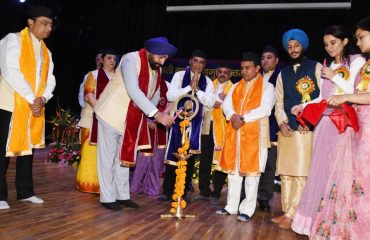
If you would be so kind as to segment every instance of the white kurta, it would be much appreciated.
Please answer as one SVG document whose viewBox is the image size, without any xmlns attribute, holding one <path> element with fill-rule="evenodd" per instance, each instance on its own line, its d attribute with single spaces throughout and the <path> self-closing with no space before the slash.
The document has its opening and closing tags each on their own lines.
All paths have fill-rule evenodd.
<svg viewBox="0 0 370 240">
<path fill-rule="evenodd" d="M 166 95 L 169 102 L 174 102 L 178 100 L 182 96 L 188 93 L 192 90 L 190 84 L 182 89 L 182 84 L 185 73 L 185 71 L 180 71 L 175 73 L 168 88 L 167 94 Z M 203 104 L 204 109 L 210 109 L 214 106 L 215 102 L 214 87 L 211 79 L 206 75 L 206 82 L 207 82 L 205 91 L 199 90 L 195 93 L 196 98 L 198 99 L 201 104 Z M 172 130 L 172 126 L 169 135 L 170 136 L 168 142 L 171 143 Z M 192 122 L 190 122 L 190 126 L 188 127 L 189 131 L 189 139 L 191 135 L 191 130 L 190 132 Z M 190 75 L 191 79 L 194 75 L 191 71 Z M 168 147 L 165 154 L 166 157 L 168 154 Z M 200 136 L 199 138 L 199 145 L 201 149 Z M 178 106 L 173 106 L 171 107 L 175 108 Z M 169 160 L 167 163 L 171 163 Z M 202 126 L 199 128 L 202 129 Z"/>
<path fill-rule="evenodd" d="M 251 217 L 254 213 L 256 205 L 259 180 L 260 176 L 245 176 L 245 199 L 239 204 L 242 185 L 243 177 L 239 175 L 239 159 L 236 160 L 236 161 L 234 174 L 228 174 L 228 191 L 227 204 L 224 209 L 231 214 L 237 214 L 239 210 L 240 214 L 245 214 Z M 274 88 L 272 84 L 267 82 L 263 82 L 262 97 L 260 106 L 243 115 L 245 123 L 260 120 L 266 118 L 270 115 L 276 99 L 275 98 Z M 223 104 L 222 107 L 226 117 L 229 120 L 235 112 L 232 103 L 232 95 L 236 85 L 236 83 L 230 91 Z M 259 164 L 260 172 L 263 172 L 267 161 L 267 148 L 263 146 L 262 147 L 261 134 L 260 135 L 259 145 Z M 239 146 L 240 141 L 237 141 L 237 151 L 241 151 L 242 148 L 248 146 Z M 239 140 L 240 136 L 238 131 L 237 137 Z M 240 156 L 237 152 L 237 159 Z M 260 132 L 261 130 L 261 123 L 260 125 Z"/>
<path fill-rule="evenodd" d="M 276 100 L 275 95 L 274 88 L 272 84 L 268 82 L 264 82 L 263 85 L 261 102 L 259 107 L 250 111 L 243 116 L 246 123 L 256 121 L 270 116 L 272 108 L 273 108 Z M 233 114 L 235 114 L 232 103 L 232 95 L 235 88 L 237 84 L 234 84 L 224 101 L 222 108 L 227 120 L 230 120 Z M 265 158 L 260 154 L 259 164 L 260 168 L 260 172 L 263 172 L 264 170 L 267 158 L 267 153 Z M 262 146 L 262 142 L 260 138 L 260 153 L 265 148 L 267 152 L 267 147 Z M 238 173 L 239 169 L 239 164 L 236 164 L 237 169 L 236 170 Z M 239 163 L 239 159 L 237 159 L 236 163 Z M 260 125 L 260 131 L 262 130 Z M 239 138 L 239 132 L 238 135 Z M 261 139 L 261 133 L 260 136 Z"/>
<path fill-rule="evenodd" d="M 168 88 L 167 97 L 168 101 L 172 102 L 176 101 L 182 96 L 186 94 L 191 91 L 191 89 L 190 85 L 186 86 L 187 87 L 182 88 L 182 83 L 185 73 L 185 71 L 180 71 L 175 73 Z M 196 96 L 199 101 L 206 107 L 210 109 L 214 106 L 215 101 L 214 90 L 213 84 L 210 78 L 206 76 L 206 79 L 207 83 L 205 91 L 199 90 L 196 92 Z M 191 71 L 191 79 L 194 75 Z"/>
<path fill-rule="evenodd" d="M 35 93 L 37 90 L 39 85 L 43 60 L 41 54 L 41 42 L 30 32 L 36 63 L 36 88 L 34 92 L 31 87 L 24 77 L 23 73 L 20 70 L 19 62 L 21 46 L 21 38 L 19 33 L 11 33 L 0 40 L 0 68 L 1 72 L 0 85 L 0 109 L 13 112 L 14 108 L 14 97 L 12 93 L 15 91 L 31 104 L 33 104 L 34 99 L 36 98 Z M 42 96 L 48 101 L 53 95 L 52 93 L 56 85 L 56 82 L 53 73 L 54 64 L 53 64 L 51 52 L 48 49 L 49 59 L 49 65 L 47 83 L 45 90 Z"/>
</svg>

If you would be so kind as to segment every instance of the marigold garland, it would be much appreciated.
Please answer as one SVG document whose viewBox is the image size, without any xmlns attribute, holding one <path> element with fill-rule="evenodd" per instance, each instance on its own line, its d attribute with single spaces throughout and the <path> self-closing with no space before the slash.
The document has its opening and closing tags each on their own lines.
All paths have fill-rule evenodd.
<svg viewBox="0 0 370 240">
<path fill-rule="evenodd" d="M 174 193 L 172 197 L 173 203 L 172 201 L 171 207 L 172 207 L 170 211 L 172 213 L 176 213 L 176 209 L 178 206 L 178 199 L 182 197 L 184 193 L 185 188 L 186 168 L 187 162 L 185 158 L 188 152 L 190 145 L 188 136 L 186 134 L 186 127 L 190 126 L 190 121 L 187 119 L 185 119 L 179 123 L 181 131 L 181 133 L 186 136 L 185 137 L 185 143 L 182 147 L 178 148 L 178 153 L 180 158 L 178 162 L 177 163 L 178 168 L 175 171 L 176 175 L 176 179 Z M 180 203 L 182 208 L 186 208 L 186 201 L 182 200 L 181 201 Z"/>
</svg>

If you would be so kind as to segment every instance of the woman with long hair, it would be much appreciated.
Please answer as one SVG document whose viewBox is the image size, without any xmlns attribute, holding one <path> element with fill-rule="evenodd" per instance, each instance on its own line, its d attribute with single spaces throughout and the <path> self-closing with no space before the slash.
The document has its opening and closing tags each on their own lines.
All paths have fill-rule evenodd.
<svg viewBox="0 0 370 240">
<path fill-rule="evenodd" d="M 358 119 L 359 131 L 355 134 L 345 135 L 342 141 L 338 145 L 336 157 L 332 160 L 332 167 L 330 170 L 325 190 L 322 196 L 322 203 L 319 208 L 311 230 L 311 239 L 370 239 L 370 230 L 369 226 L 370 220 L 370 149 L 369 145 L 370 139 L 370 90 L 368 85 L 370 80 L 370 62 L 369 58 L 370 50 L 370 16 L 358 22 L 356 27 L 355 36 L 357 40 L 357 45 L 368 61 L 362 67 L 355 83 L 355 94 L 348 94 L 330 97 L 328 100 L 329 104 L 336 106 L 348 102 L 354 103 Z"/>
<path fill-rule="evenodd" d="M 338 143 L 344 138 L 353 134 L 353 128 L 347 128 L 345 132 L 340 134 L 335 124 L 331 121 L 330 114 L 336 109 L 328 107 L 319 121 L 314 130 L 312 157 L 309 175 L 294 219 L 292 225 L 292 230 L 300 234 L 309 235 L 314 218 L 315 219 L 326 184 L 332 164 L 332 159 L 335 157 L 338 150 Z M 325 49 L 330 58 L 327 67 L 325 59 L 321 73 L 321 77 L 320 98 L 313 101 L 317 102 L 323 99 L 327 99 L 332 95 L 351 94 L 354 90 L 354 83 L 357 75 L 365 61 L 360 55 L 350 55 L 350 36 L 344 26 L 334 25 L 329 27 L 325 30 L 323 38 Z"/>
</svg>

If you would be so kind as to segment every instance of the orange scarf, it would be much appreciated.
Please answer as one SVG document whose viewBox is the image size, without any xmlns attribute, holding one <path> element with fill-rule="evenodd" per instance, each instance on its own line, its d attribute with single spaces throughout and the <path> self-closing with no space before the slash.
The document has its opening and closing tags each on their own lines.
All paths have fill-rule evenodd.
<svg viewBox="0 0 370 240">
<path fill-rule="evenodd" d="M 226 139 L 221 153 L 220 166 L 222 170 L 229 173 L 234 173 L 236 161 L 239 155 L 239 175 L 251 175 L 259 173 L 259 121 L 257 121 L 246 123 L 237 131 L 232 126 L 231 120 L 229 122 L 226 129 Z M 263 79 L 260 73 L 255 81 L 248 91 L 246 91 L 247 87 L 247 82 L 243 79 L 238 82 L 232 94 L 232 101 L 234 112 L 241 115 L 245 115 L 249 111 L 257 108 L 260 104 L 262 96 L 262 91 Z M 237 141 L 239 141 L 239 149 L 237 149 Z M 238 132 L 239 130 L 239 140 L 238 137 Z M 239 154 L 237 154 L 238 150 Z"/>
<path fill-rule="evenodd" d="M 44 147 L 44 110 L 42 111 L 42 115 L 37 118 L 33 117 L 31 111 L 29 104 L 22 96 L 15 92 L 14 111 L 13 111 L 11 128 L 9 136 L 9 143 L 6 156 L 19 156 L 32 154 L 32 148 L 37 148 Z M 36 86 L 36 59 L 34 55 L 34 51 L 30 34 L 27 27 L 21 31 L 21 46 L 19 62 L 21 72 L 24 76 L 24 78 L 32 88 L 33 92 L 35 92 Z M 41 44 L 43 62 L 42 63 L 41 77 L 36 95 L 36 97 L 41 97 L 45 90 L 47 82 L 49 66 L 49 57 L 47 48 L 43 40 Z"/>
<path fill-rule="evenodd" d="M 225 130 L 227 126 L 227 122 L 222 110 L 221 106 L 220 108 L 215 108 L 212 110 L 213 124 L 213 134 L 215 146 L 214 150 L 213 159 L 213 163 L 216 164 L 219 162 L 221 153 L 221 149 L 224 142 Z M 225 84 L 223 91 L 223 93 L 228 94 L 233 85 L 231 81 L 229 79 Z M 218 81 L 216 78 L 213 82 L 214 85 L 214 89 L 216 89 Z"/>
</svg>

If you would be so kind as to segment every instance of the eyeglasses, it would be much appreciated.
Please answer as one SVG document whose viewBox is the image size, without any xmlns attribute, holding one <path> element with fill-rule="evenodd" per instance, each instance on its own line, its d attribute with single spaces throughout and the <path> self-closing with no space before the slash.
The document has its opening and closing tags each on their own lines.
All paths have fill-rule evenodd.
<svg viewBox="0 0 370 240">
<path fill-rule="evenodd" d="M 48 26 L 53 30 L 55 29 L 55 25 L 51 22 L 50 22 L 43 20 L 31 19 L 36 23 L 38 22 L 39 23 L 44 27 L 48 27 Z"/>
<path fill-rule="evenodd" d="M 202 60 L 200 60 L 193 58 L 192 61 L 194 64 L 205 65 L 206 63 L 206 61 Z"/>
</svg>

